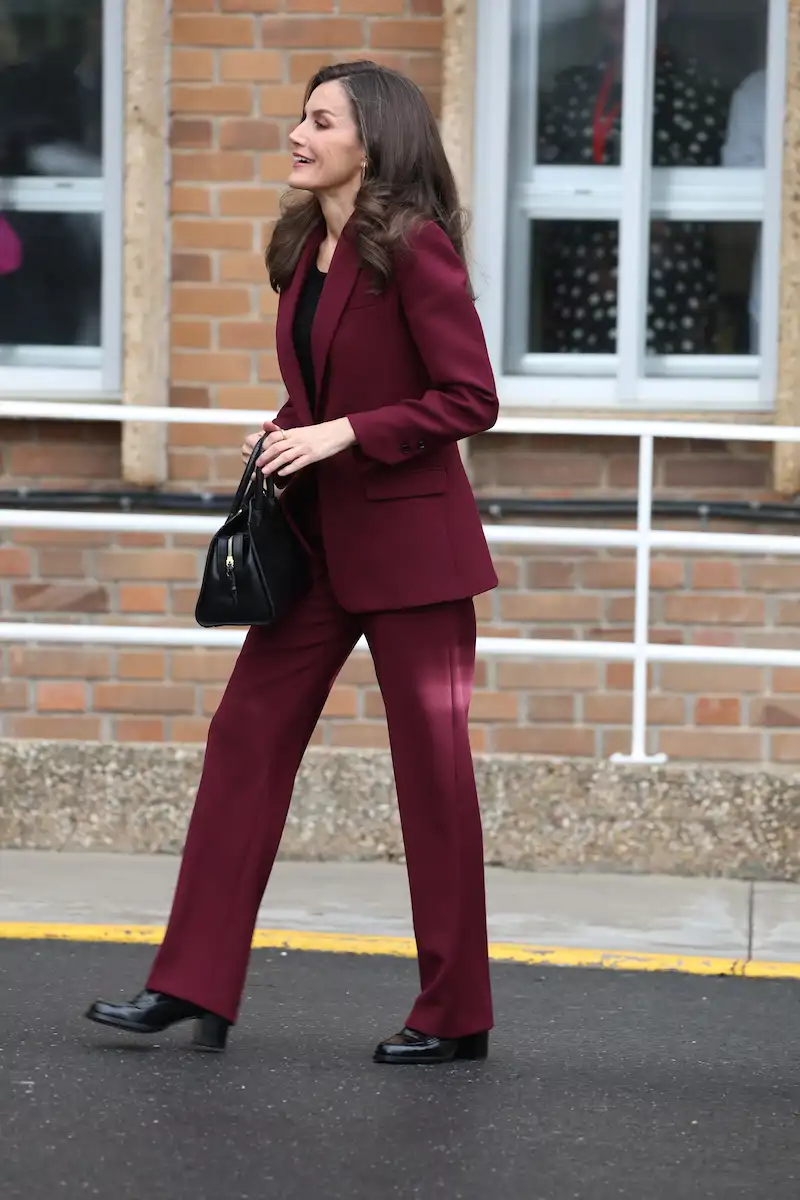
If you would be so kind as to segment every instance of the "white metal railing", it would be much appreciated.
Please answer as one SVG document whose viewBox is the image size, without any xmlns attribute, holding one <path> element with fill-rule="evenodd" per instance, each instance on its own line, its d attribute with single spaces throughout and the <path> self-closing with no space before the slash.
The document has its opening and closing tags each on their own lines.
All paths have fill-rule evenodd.
<svg viewBox="0 0 800 1200">
<path fill-rule="evenodd" d="M 630 754 L 614 756 L 614 761 L 639 764 L 664 762 L 666 755 L 647 755 L 647 668 L 650 663 L 676 662 L 702 664 L 800 667 L 800 650 L 694 645 L 663 645 L 649 642 L 650 565 L 652 550 L 765 555 L 793 555 L 800 552 L 800 538 L 793 536 L 652 530 L 654 442 L 656 438 L 800 444 L 800 428 L 769 426 L 614 419 L 581 420 L 501 417 L 492 432 L 510 434 L 591 436 L 635 438 L 639 443 L 638 511 L 636 530 L 581 528 L 529 525 L 484 525 L 490 546 L 548 545 L 630 549 L 636 553 L 634 640 L 627 642 L 502 638 L 478 638 L 478 654 L 494 657 L 625 661 L 633 663 L 632 741 Z M 77 623 L 65 624 L 0 621 L 0 642 L 33 641 L 48 643 L 233 647 L 240 646 L 245 636 L 241 630 Z M 0 399 L 0 418 L 211 424 L 252 427 L 271 414 L 242 410 L 216 410 Z M 219 527 L 219 517 L 51 511 L 0 510 L 0 527 L 82 531 L 185 533 L 209 535 Z"/>
</svg>

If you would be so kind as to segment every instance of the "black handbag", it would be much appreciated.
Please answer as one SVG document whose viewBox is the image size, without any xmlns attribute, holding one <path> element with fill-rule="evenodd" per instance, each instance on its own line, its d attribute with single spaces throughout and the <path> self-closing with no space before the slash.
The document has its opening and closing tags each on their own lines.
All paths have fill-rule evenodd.
<svg viewBox="0 0 800 1200">
<path fill-rule="evenodd" d="M 211 541 L 195 612 L 196 621 L 203 627 L 228 626 L 269 626 L 284 614 L 307 591 L 311 581 L 309 556 L 286 518 L 276 494 L 273 478 L 264 479 L 260 471 L 254 479 L 255 463 L 262 450 L 263 437 L 254 448 L 241 480 L 228 519 Z"/>
</svg>

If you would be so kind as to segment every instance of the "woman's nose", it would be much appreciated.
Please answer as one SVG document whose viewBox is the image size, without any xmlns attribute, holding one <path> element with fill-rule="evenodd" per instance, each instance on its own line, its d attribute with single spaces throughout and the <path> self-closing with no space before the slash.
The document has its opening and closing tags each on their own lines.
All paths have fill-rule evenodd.
<svg viewBox="0 0 800 1200">
<path fill-rule="evenodd" d="M 299 125 L 289 132 L 288 139 L 290 143 L 294 146 L 300 146 L 300 139 L 298 135 L 299 129 Z"/>
</svg>

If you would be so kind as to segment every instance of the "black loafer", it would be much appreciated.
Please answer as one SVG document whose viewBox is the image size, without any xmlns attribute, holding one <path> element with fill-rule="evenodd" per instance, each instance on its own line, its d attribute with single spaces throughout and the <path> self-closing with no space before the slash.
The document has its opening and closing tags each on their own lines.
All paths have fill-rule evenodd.
<svg viewBox="0 0 800 1200">
<path fill-rule="evenodd" d="M 161 1032 L 176 1023 L 194 1019 L 198 1022 L 193 1041 L 194 1048 L 215 1051 L 224 1051 L 230 1022 L 191 1003 L 165 994 L 145 989 L 132 1000 L 121 1004 L 114 1004 L 100 1000 L 91 1005 L 85 1016 L 90 1020 L 99 1024 L 138 1034 L 153 1034 Z"/>
<path fill-rule="evenodd" d="M 392 1037 L 380 1043 L 374 1053 L 373 1061 L 377 1063 L 404 1064 L 415 1065 L 445 1063 L 457 1060 L 472 1060 L 485 1059 L 488 1055 L 489 1033 L 483 1032 L 455 1039 L 440 1038 L 406 1028 Z"/>
</svg>

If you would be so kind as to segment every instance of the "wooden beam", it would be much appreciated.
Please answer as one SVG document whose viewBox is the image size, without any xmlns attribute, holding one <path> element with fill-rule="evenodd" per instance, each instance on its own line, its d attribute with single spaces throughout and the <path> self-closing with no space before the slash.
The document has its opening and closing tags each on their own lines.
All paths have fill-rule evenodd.
<svg viewBox="0 0 800 1200">
<path fill-rule="evenodd" d="M 125 112 L 124 329 L 123 403 L 158 405 L 168 404 L 169 372 L 169 146 L 168 123 L 169 0 L 129 0 L 125 7 Z M 123 424 L 122 443 L 123 481 L 145 486 L 161 485 L 167 478 L 167 432 L 165 424 L 132 422 Z"/>
<path fill-rule="evenodd" d="M 800 425 L 800 191 L 796 183 L 800 166 L 800 0 L 789 0 L 788 69 L 783 171 L 780 333 L 776 423 L 783 425 Z M 775 448 L 774 457 L 775 490 L 788 496 L 800 492 L 800 445 L 782 445 Z"/>
<path fill-rule="evenodd" d="M 444 17 L 442 50 L 443 66 L 443 82 L 441 130 L 446 152 L 456 178 L 462 204 L 468 209 L 471 203 L 473 168 L 477 0 L 444 0 Z M 469 441 L 463 441 L 459 443 L 462 460 L 468 472 L 470 468 Z"/>
</svg>

